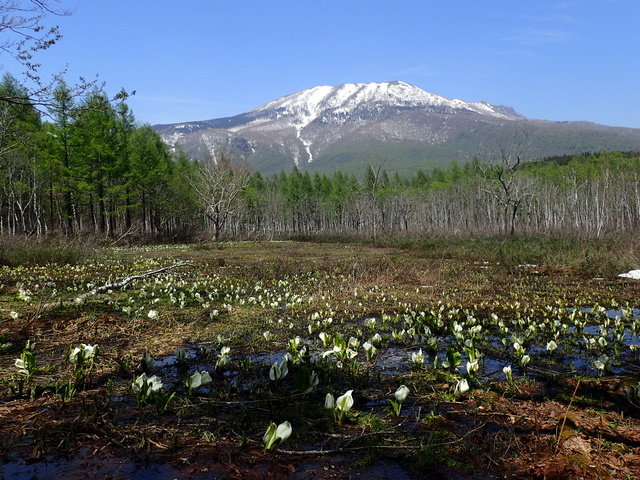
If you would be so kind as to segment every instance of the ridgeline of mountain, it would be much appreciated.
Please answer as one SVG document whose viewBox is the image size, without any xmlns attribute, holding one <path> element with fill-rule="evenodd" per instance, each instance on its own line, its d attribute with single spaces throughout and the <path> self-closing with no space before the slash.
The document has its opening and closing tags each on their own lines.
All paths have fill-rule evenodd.
<svg viewBox="0 0 640 480">
<path fill-rule="evenodd" d="M 318 86 L 289 95 L 237 116 L 204 121 L 154 126 L 170 146 L 182 148 L 190 157 L 200 158 L 222 149 L 233 149 L 258 170 L 265 173 L 288 170 L 295 165 L 303 169 L 363 172 L 364 166 L 384 161 L 387 169 L 408 173 L 449 165 L 452 160 L 464 162 L 510 137 L 516 131 L 524 129 L 531 144 L 526 154 L 531 158 L 587 152 L 640 150 L 640 129 L 604 126 L 588 122 L 557 122 L 528 119 L 509 107 L 451 99 L 430 93 L 406 83 L 397 81 L 381 83 L 356 83 L 337 86 Z"/>
</svg>

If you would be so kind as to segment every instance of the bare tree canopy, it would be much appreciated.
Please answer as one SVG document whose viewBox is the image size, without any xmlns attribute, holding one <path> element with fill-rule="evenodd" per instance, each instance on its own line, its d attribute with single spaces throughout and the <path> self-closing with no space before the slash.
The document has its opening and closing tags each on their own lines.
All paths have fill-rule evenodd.
<svg viewBox="0 0 640 480">
<path fill-rule="evenodd" d="M 50 0 L 0 0 L 0 34 L 4 37 L 0 43 L 0 47 L 4 52 L 13 56 L 21 62 L 26 62 L 32 57 L 30 53 L 49 48 L 60 38 L 58 27 L 45 28 L 42 21 L 49 15 L 67 16 L 72 12 L 52 6 Z"/>
<path fill-rule="evenodd" d="M 528 132 L 522 129 L 514 132 L 511 139 L 485 151 L 483 163 L 479 164 L 483 173 L 488 186 L 487 192 L 494 196 L 496 201 L 503 207 L 503 229 L 505 233 L 516 234 L 516 222 L 519 210 L 528 195 L 528 191 L 518 177 L 517 172 L 524 159 L 524 155 L 531 143 Z"/>
<path fill-rule="evenodd" d="M 45 109 L 51 106 L 54 100 L 54 88 L 62 79 L 66 71 L 62 71 L 45 80 L 41 77 L 39 72 L 41 65 L 35 59 L 36 54 L 53 46 L 62 38 L 58 26 L 46 26 L 46 18 L 72 15 L 73 11 L 63 8 L 60 0 L 0 0 L 0 53 L 4 58 L 11 57 L 24 68 L 24 78 L 22 82 L 24 93 L 16 96 L 6 95 L 0 96 L 1 101 L 14 104 L 28 104 Z M 73 96 L 79 96 L 98 86 L 96 80 L 89 81 L 81 77 L 76 84 L 70 87 Z M 122 89 L 112 100 L 125 100 L 129 94 Z M 6 68 L 7 61 L 3 59 L 2 66 Z"/>
<path fill-rule="evenodd" d="M 235 163 L 231 154 L 221 153 L 214 157 L 210 157 L 202 163 L 201 168 L 197 170 L 196 174 L 192 179 L 191 184 L 195 191 L 206 216 L 211 223 L 214 240 L 218 241 L 229 216 L 235 214 L 241 206 L 241 195 L 247 187 L 251 179 L 251 174 L 249 166 L 243 163 Z"/>
</svg>

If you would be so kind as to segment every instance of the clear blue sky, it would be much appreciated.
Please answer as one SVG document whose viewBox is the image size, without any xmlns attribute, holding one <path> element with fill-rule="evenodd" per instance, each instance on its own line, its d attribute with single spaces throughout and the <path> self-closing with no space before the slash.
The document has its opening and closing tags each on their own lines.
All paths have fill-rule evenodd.
<svg viewBox="0 0 640 480">
<path fill-rule="evenodd" d="M 138 93 L 128 101 L 138 121 L 153 124 L 209 119 L 239 114 L 285 95 L 318 85 L 401 80 L 445 97 L 507 105 L 528 117 L 552 120 L 585 120 L 610 125 L 640 128 L 640 3 L 636 0 L 572 0 L 568 1 L 466 0 L 438 1 L 325 0 L 321 1 L 290 0 L 62 0 L 62 6 L 77 9 L 71 17 L 50 19 L 59 26 L 64 38 L 56 45 L 36 58 L 51 72 L 69 66 L 68 81 L 99 74 L 111 95 L 123 87 Z"/>
</svg>

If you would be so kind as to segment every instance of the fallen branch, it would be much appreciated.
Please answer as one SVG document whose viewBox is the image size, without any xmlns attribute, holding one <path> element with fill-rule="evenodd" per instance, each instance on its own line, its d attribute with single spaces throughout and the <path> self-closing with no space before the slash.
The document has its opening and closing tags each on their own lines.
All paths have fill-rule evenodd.
<svg viewBox="0 0 640 480">
<path fill-rule="evenodd" d="M 323 455 L 353 452 L 364 450 L 386 449 L 391 450 L 414 450 L 422 448 L 424 445 L 421 443 L 417 445 L 409 445 L 401 444 L 389 445 L 381 444 L 377 445 L 355 446 L 351 447 L 347 446 L 352 442 L 368 436 L 382 433 L 382 431 L 362 435 L 354 438 L 345 443 L 344 446 L 325 450 L 292 450 L 276 449 L 276 452 L 287 455 Z M 463 441 L 472 434 L 484 428 L 486 424 L 483 423 L 468 431 L 460 437 L 450 441 L 437 443 L 429 443 L 428 447 L 440 447 L 452 445 Z M 384 431 L 395 428 L 391 427 Z"/>
<path fill-rule="evenodd" d="M 114 289 L 125 289 L 132 281 L 148 278 L 173 269 L 176 268 L 186 266 L 194 266 L 193 264 L 187 263 L 179 263 L 156 270 L 140 274 L 130 276 L 122 280 L 122 281 L 97 287 L 71 300 L 76 303 L 81 303 L 88 298 Z"/>
<path fill-rule="evenodd" d="M 138 280 L 149 278 L 174 269 L 187 266 L 194 267 L 193 264 L 184 262 L 164 267 L 156 270 L 129 276 L 118 282 L 97 287 L 76 297 L 76 298 L 47 303 L 40 306 L 40 311 L 67 304 L 81 304 L 87 299 L 93 296 L 113 290 L 126 288 L 131 283 Z"/>
<path fill-rule="evenodd" d="M 276 449 L 275 452 L 286 455 L 301 455 L 299 456 L 310 455 L 316 456 L 323 455 L 330 455 L 342 453 L 349 453 L 364 450 L 382 449 L 395 450 L 414 450 L 419 449 L 422 445 L 366 445 L 368 446 L 345 447 L 323 450 L 292 450 Z"/>
</svg>

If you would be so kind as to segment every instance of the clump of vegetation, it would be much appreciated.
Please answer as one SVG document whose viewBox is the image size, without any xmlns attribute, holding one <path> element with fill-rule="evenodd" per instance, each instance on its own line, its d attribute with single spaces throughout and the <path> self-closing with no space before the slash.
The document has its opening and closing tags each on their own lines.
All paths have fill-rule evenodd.
<svg viewBox="0 0 640 480">
<path fill-rule="evenodd" d="M 7 235 L 0 235 L 0 266 L 14 267 L 25 266 L 31 267 L 41 265 L 53 264 L 60 265 L 85 263 L 97 257 L 98 246 L 93 242 L 88 242 L 83 243 L 58 237 L 49 238 L 35 237 L 29 238 Z"/>
</svg>

